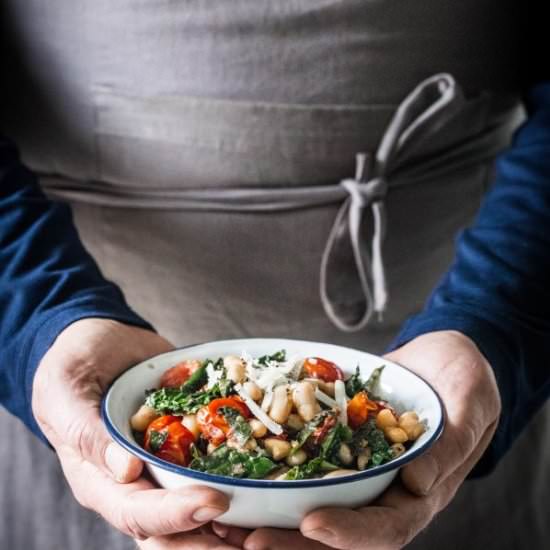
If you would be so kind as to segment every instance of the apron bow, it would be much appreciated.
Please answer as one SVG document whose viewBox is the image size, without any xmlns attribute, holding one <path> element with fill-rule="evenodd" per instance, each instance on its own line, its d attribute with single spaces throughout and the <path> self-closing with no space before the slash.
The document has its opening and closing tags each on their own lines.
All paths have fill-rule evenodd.
<svg viewBox="0 0 550 550">
<path fill-rule="evenodd" d="M 437 133 L 463 106 L 464 99 L 452 76 L 447 74 L 438 74 L 423 81 L 404 99 L 395 112 L 383 136 L 374 158 L 367 153 L 357 153 L 355 177 L 342 180 L 339 185 L 347 191 L 347 196 L 338 212 L 323 253 L 320 272 L 320 290 L 321 302 L 328 317 L 339 329 L 350 332 L 359 330 L 367 324 L 375 311 L 380 319 L 387 306 L 388 296 L 382 249 L 386 228 L 385 196 L 394 180 L 407 180 L 407 163 L 418 148 Z M 366 242 L 366 233 L 363 227 L 364 212 L 369 209 L 372 215 L 373 227 L 370 243 Z"/>
</svg>

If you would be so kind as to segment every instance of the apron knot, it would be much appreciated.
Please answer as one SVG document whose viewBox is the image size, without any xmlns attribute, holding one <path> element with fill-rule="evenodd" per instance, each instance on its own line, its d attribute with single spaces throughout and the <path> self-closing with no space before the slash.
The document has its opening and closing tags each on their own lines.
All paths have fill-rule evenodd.
<svg viewBox="0 0 550 550">
<path fill-rule="evenodd" d="M 381 318 L 387 304 L 388 296 L 382 249 L 386 228 L 386 217 L 384 199 L 393 181 L 410 179 L 409 171 L 415 168 L 414 157 L 420 146 L 433 139 L 439 130 L 463 107 L 464 99 L 453 77 L 444 73 L 435 75 L 421 82 L 398 106 L 384 133 L 375 155 L 363 152 L 356 155 L 356 177 L 343 179 L 339 184 L 347 191 L 347 196 L 338 212 L 323 253 L 320 272 L 320 290 L 321 302 L 328 317 L 339 329 L 349 332 L 360 330 L 367 324 L 374 311 Z M 366 239 L 364 227 L 364 213 L 369 209 L 372 215 L 372 230 L 370 239 Z"/>
</svg>

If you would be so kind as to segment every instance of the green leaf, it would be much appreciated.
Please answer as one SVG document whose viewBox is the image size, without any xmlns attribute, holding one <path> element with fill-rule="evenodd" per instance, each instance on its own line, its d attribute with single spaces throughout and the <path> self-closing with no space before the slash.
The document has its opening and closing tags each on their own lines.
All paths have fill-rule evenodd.
<svg viewBox="0 0 550 550">
<path fill-rule="evenodd" d="M 232 429 L 231 433 L 232 439 L 234 439 L 238 445 L 242 447 L 249 440 L 252 435 L 252 429 L 250 425 L 242 415 L 235 409 L 231 407 L 222 407 L 217 411 L 223 415 Z"/>
<path fill-rule="evenodd" d="M 165 442 L 168 436 L 168 430 L 160 431 L 156 431 L 152 430 L 149 435 L 149 445 L 152 452 L 158 452 L 162 446 Z"/>
<path fill-rule="evenodd" d="M 292 467 L 285 475 L 284 480 L 299 480 L 311 478 L 318 474 L 338 469 L 338 466 L 327 461 L 321 456 L 319 456 L 301 465 Z"/>
<path fill-rule="evenodd" d="M 223 444 L 216 449 L 209 455 L 199 458 L 194 458 L 190 465 L 192 469 L 214 474 L 242 478 L 260 479 L 265 477 L 272 471 L 278 467 L 274 462 L 261 451 L 257 451 L 253 454 L 232 449 Z"/>
<path fill-rule="evenodd" d="M 196 371 L 192 373 L 188 380 L 181 385 L 180 390 L 184 395 L 188 395 L 193 393 L 201 389 L 208 381 L 208 377 L 206 369 L 207 363 L 208 362 L 204 362 Z"/>
<path fill-rule="evenodd" d="M 366 391 L 370 399 L 378 400 L 376 393 L 382 371 L 386 367 L 383 365 L 374 369 L 366 382 L 363 381 L 360 375 L 360 370 L 358 365 L 355 372 L 345 383 L 346 394 L 351 398 L 361 391 Z"/>
<path fill-rule="evenodd" d="M 296 440 L 292 444 L 292 449 L 290 455 L 294 454 L 303 447 L 309 437 L 313 434 L 315 430 L 322 422 L 332 411 L 322 411 L 315 415 L 313 419 L 306 423 L 302 429 L 298 433 Z"/>
<path fill-rule="evenodd" d="M 327 460 L 331 462 L 339 462 L 338 453 L 341 443 L 348 442 L 352 439 L 352 432 L 350 428 L 339 423 L 327 434 L 321 446 L 321 455 Z"/>
<path fill-rule="evenodd" d="M 380 377 L 382 372 L 386 365 L 383 365 L 374 369 L 371 374 L 369 378 L 364 385 L 364 388 L 368 395 L 370 399 L 377 399 L 377 390 L 379 383 Z"/>
<path fill-rule="evenodd" d="M 180 388 L 162 388 L 153 392 L 148 394 L 145 404 L 160 413 L 169 412 L 175 414 L 190 414 L 195 413 L 203 406 L 207 405 L 212 400 L 222 396 L 218 384 L 209 389 L 204 391 L 200 391 L 189 394 L 182 392 Z"/>
<path fill-rule="evenodd" d="M 286 350 L 281 350 L 269 355 L 264 355 L 257 359 L 257 363 L 262 365 L 267 366 L 269 362 L 276 362 L 278 363 L 286 361 Z"/>
<path fill-rule="evenodd" d="M 363 382 L 360 375 L 360 370 L 358 365 L 356 368 L 355 374 L 350 377 L 345 383 L 345 387 L 346 393 L 349 398 L 353 398 L 356 394 L 363 390 L 364 383 Z"/>
<path fill-rule="evenodd" d="M 376 427 L 374 419 L 371 419 L 354 432 L 350 445 L 353 454 L 356 456 L 367 446 L 371 449 L 371 458 L 369 462 L 369 466 L 376 466 L 393 459 L 393 452 L 382 431 Z"/>
</svg>

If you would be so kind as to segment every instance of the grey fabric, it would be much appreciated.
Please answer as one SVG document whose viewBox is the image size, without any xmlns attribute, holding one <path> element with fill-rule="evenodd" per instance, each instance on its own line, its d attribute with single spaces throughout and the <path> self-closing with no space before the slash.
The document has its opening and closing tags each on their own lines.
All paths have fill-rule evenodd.
<svg viewBox="0 0 550 550">
<path fill-rule="evenodd" d="M 59 0 L 55 2 L 5 0 L 20 68 L 12 83 L 20 88 L 4 118 L 4 125 L 21 147 L 24 159 L 39 172 L 46 192 L 70 201 L 82 239 L 108 277 L 120 284 L 132 306 L 177 344 L 240 336 L 287 336 L 334 342 L 380 353 L 407 316 L 417 311 L 452 259 L 455 233 L 470 222 L 489 183 L 495 154 L 505 146 L 523 114 L 518 99 L 520 0 L 401 1 L 284 0 L 280 2 L 190 0 L 177 2 Z M 391 168 L 384 203 L 388 221 L 384 245 L 384 273 L 392 300 L 381 321 L 353 333 L 336 330 L 319 301 L 319 266 L 340 207 L 381 175 L 366 163 L 352 178 L 358 152 L 373 157 L 400 102 L 423 80 L 441 72 L 449 73 L 465 92 L 459 110 L 426 142 L 411 134 L 403 164 Z M 550 474 L 545 465 L 550 431 L 548 406 L 491 478 L 463 486 L 456 501 L 412 547 L 417 548 L 545 548 L 550 532 L 545 510 L 550 500 Z M 0 415 L 0 436 L 12 443 L 1 447 L 1 509 L 0 535 L 10 549 L 130 549 L 130 542 L 89 513 L 81 511 L 70 495 L 54 457 L 24 433 L 16 422 Z M 365 304 L 346 230 L 342 242 L 331 249 L 327 292 L 352 324 L 364 318 Z M 395 184 L 406 171 L 406 185 Z"/>
</svg>

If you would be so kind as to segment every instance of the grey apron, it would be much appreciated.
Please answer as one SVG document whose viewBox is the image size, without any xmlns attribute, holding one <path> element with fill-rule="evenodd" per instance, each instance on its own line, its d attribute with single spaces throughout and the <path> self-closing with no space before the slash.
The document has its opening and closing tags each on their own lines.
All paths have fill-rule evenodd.
<svg viewBox="0 0 550 550">
<path fill-rule="evenodd" d="M 286 336 L 329 341 L 381 353 L 406 317 L 418 311 L 452 258 L 455 233 L 470 222 L 490 181 L 495 154 L 506 146 L 521 117 L 518 47 L 519 3 L 491 0 L 394 2 L 297 0 L 266 4 L 255 1 L 157 3 L 60 1 L 44 10 L 38 0 L 23 2 L 9 1 L 15 55 L 20 56 L 20 72 L 13 78 L 20 91 L 4 122 L 51 197 L 71 202 L 80 235 L 107 277 L 119 283 L 131 305 L 176 344 L 239 336 Z M 411 547 L 428 548 L 543 548 L 550 531 L 542 512 L 549 501 L 550 481 L 544 466 L 550 431 L 544 412 L 491 478 L 465 484 L 455 501 Z M 1 449 L 6 480 L 0 492 L 3 508 L 11 511 L 0 519 L 0 532 L 11 548 L 131 548 L 129 542 L 73 503 L 53 458 L 3 414 L 0 429 L 21 449 Z M 24 527 L 14 525 L 9 517 L 25 517 Z M 39 462 L 41 476 L 30 475 Z"/>
</svg>

